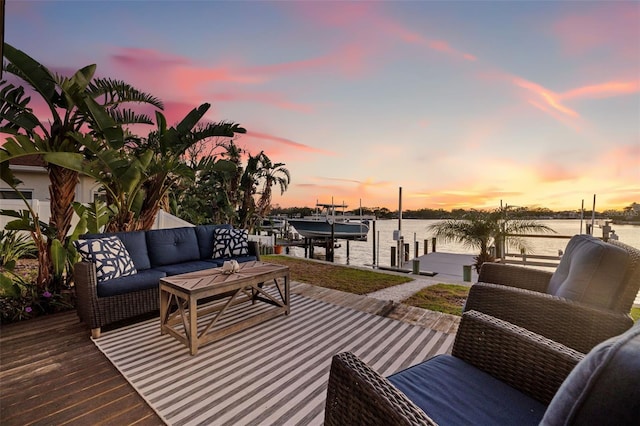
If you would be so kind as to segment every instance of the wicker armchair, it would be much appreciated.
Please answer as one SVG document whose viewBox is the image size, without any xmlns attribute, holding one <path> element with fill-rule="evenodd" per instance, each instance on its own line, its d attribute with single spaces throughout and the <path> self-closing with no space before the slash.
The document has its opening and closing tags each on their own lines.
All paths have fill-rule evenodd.
<svg viewBox="0 0 640 426">
<path fill-rule="evenodd" d="M 483 264 L 477 283 L 472 286 L 464 310 L 479 311 L 515 324 L 582 352 L 586 353 L 599 343 L 609 338 L 620 334 L 632 326 L 633 321 L 629 313 L 640 286 L 640 250 L 616 241 L 605 243 L 589 236 L 579 235 L 573 237 L 555 273 L 518 266 L 492 263 Z M 596 260 L 588 257 L 580 259 L 585 254 L 574 248 L 576 243 L 593 246 L 600 250 L 610 250 L 617 258 L 603 258 L 600 251 Z M 562 284 L 565 289 L 572 284 L 570 280 L 586 282 L 592 287 L 585 286 L 574 292 L 558 290 Z M 558 279 L 564 279 L 564 283 L 558 284 Z M 590 270 L 581 272 L 580 268 Z"/>
<path fill-rule="evenodd" d="M 640 323 L 622 335 L 602 343 L 590 353 L 586 355 L 517 326 L 475 311 L 467 311 L 463 315 L 451 355 L 439 355 L 422 363 L 384 378 L 353 354 L 343 353 L 333 356 L 325 410 L 325 425 L 376 425 L 494 424 L 506 425 L 545 424 L 633 424 L 640 417 L 640 388 L 636 385 L 640 379 L 640 366 L 637 355 L 640 350 Z"/>
</svg>

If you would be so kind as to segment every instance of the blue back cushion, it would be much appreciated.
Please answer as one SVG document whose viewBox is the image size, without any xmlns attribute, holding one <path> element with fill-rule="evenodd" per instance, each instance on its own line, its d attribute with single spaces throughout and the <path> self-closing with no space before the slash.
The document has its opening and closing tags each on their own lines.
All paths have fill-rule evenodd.
<svg viewBox="0 0 640 426">
<path fill-rule="evenodd" d="M 389 381 L 401 391 L 430 417 L 439 424 L 460 425 L 537 425 L 544 414 L 546 406 L 482 371 L 459 359 L 449 355 L 440 355 L 388 377 Z"/>
<path fill-rule="evenodd" d="M 580 425 L 584 424 L 603 425 L 640 425 L 640 321 L 623 334 L 603 342 L 590 351 L 584 359 L 575 367 L 561 386 L 551 402 L 541 424 L 546 425 Z"/>
<path fill-rule="evenodd" d="M 214 229 L 232 229 L 232 226 L 229 224 L 222 224 L 220 225 L 199 225 L 195 227 L 195 230 L 198 242 L 198 246 L 200 251 L 200 259 L 211 259 L 213 255 L 214 245 Z"/>
<path fill-rule="evenodd" d="M 167 265 L 196 260 L 199 260 L 200 254 L 196 233 L 194 227 L 183 227 L 179 228 L 163 229 L 146 231 L 147 245 L 151 262 L 153 267 Z"/>
<path fill-rule="evenodd" d="M 614 309 L 623 290 L 624 278 L 630 263 L 628 253 L 622 248 L 609 244 L 589 235 L 576 235 L 570 240 L 560 263 L 550 280 L 547 292 L 553 295 L 607 309 Z"/>
<path fill-rule="evenodd" d="M 97 234 L 86 234 L 79 237 L 82 239 L 95 239 L 107 236 L 117 236 L 123 243 L 129 253 L 137 271 L 139 271 L 151 268 L 151 264 L 147 248 L 147 244 L 145 235 L 145 231 L 135 231 L 133 232 L 121 232 Z"/>
</svg>

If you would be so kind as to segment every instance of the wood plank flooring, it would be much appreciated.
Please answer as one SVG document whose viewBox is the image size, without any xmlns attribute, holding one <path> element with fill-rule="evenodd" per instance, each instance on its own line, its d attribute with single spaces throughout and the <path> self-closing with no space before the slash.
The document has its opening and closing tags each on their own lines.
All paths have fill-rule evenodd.
<svg viewBox="0 0 640 426">
<path fill-rule="evenodd" d="M 0 422 L 3 426 L 22 425 L 163 425 L 162 421 L 95 346 L 91 341 L 89 329 L 79 321 L 75 310 L 3 326 L 0 330 Z M 400 320 L 449 333 L 455 333 L 460 318 L 393 303 L 300 283 L 292 283 L 291 291 L 309 297 L 367 312 Z"/>
</svg>

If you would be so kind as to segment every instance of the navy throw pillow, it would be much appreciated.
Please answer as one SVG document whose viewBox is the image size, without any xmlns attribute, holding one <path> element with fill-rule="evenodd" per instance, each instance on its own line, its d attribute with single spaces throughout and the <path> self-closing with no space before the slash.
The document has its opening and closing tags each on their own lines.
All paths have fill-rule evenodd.
<svg viewBox="0 0 640 426">
<path fill-rule="evenodd" d="M 113 236 L 109 237 L 96 239 L 76 240 L 74 244 L 83 261 L 94 263 L 96 267 L 96 277 L 98 282 L 100 282 L 119 277 L 133 275 L 137 273 L 132 258 L 123 243 L 118 237 Z"/>
<path fill-rule="evenodd" d="M 216 228 L 214 231 L 214 244 L 213 259 L 240 256 L 248 255 L 248 234 L 246 230 L 236 229 L 224 229 Z"/>
</svg>

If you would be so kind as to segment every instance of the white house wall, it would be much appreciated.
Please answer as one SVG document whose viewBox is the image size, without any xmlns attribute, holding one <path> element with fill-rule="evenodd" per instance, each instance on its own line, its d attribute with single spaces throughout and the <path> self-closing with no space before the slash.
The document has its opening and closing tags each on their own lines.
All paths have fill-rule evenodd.
<svg viewBox="0 0 640 426">
<path fill-rule="evenodd" d="M 45 201 L 50 201 L 49 186 L 49 179 L 46 171 L 43 167 L 23 166 L 18 166 L 12 165 L 11 168 L 15 177 L 23 182 L 18 187 L 19 190 L 28 191 L 32 191 L 32 198 L 36 200 Z M 92 178 L 85 176 L 80 176 L 79 182 L 76 188 L 76 201 L 84 203 L 88 203 L 93 201 L 93 194 L 98 191 L 99 185 Z M 12 190 L 5 182 L 0 180 L 0 189 L 5 190 Z M 8 200 L 0 200 L 1 203 Z M 1 205 L 0 208 L 7 208 Z"/>
</svg>

